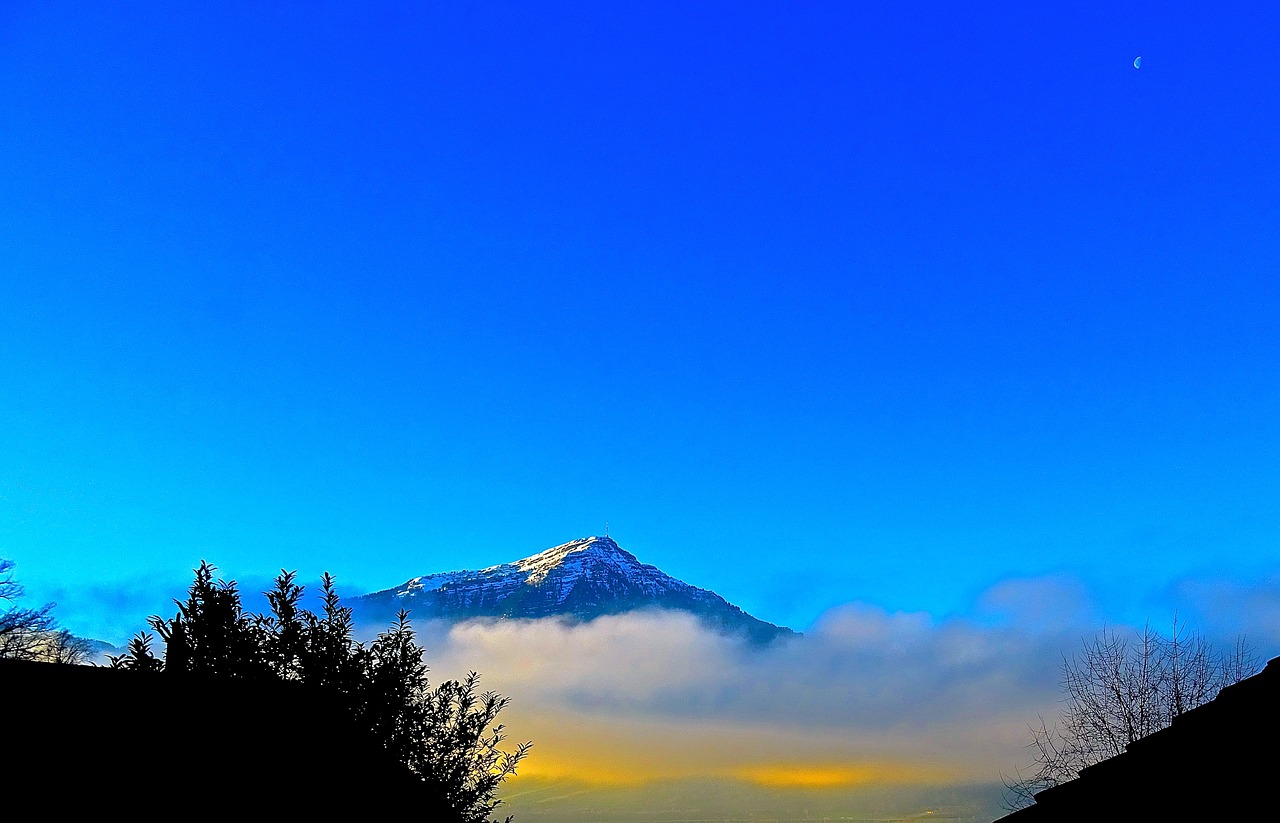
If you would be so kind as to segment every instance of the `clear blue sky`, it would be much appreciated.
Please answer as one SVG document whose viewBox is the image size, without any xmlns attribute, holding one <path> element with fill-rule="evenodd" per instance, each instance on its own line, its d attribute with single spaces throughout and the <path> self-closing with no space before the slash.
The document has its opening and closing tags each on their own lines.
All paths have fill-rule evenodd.
<svg viewBox="0 0 1280 823">
<path fill-rule="evenodd" d="M 983 591 L 1011 579 L 1057 576 L 1081 582 L 1102 619 L 1141 620 L 1155 600 L 1191 580 L 1266 586 L 1280 573 L 1280 288 L 1280 14 L 1275 3 L 986 2 L 766 3 L 10 3 L 0 13 L 0 541 L 33 598 L 60 600 L 59 618 L 74 630 L 126 640 L 90 606 L 115 602 L 137 629 L 205 557 L 232 578 L 260 579 L 284 567 L 370 591 L 427 572 L 499 563 L 605 529 L 633 553 L 766 619 L 804 629 L 829 607 L 854 601 L 942 616 L 971 610 Z"/>
</svg>

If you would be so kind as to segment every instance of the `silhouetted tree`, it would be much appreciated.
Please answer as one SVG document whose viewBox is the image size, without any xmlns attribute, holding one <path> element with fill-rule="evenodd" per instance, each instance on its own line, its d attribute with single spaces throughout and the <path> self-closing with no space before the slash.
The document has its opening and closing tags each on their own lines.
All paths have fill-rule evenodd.
<svg viewBox="0 0 1280 823">
<path fill-rule="evenodd" d="M 73 636 L 69 631 L 59 628 L 52 614 L 54 604 L 49 603 L 36 608 L 19 607 L 15 603 L 24 595 L 24 589 L 13 576 L 14 561 L 0 557 L 0 601 L 11 605 L 0 614 L 0 659 L 17 659 L 77 664 L 87 662 L 91 652 L 89 641 Z"/>
<path fill-rule="evenodd" d="M 341 605 L 334 581 L 329 572 L 322 575 L 322 612 L 318 615 L 307 610 L 302 613 L 304 643 L 297 670 L 299 679 L 306 683 L 339 695 L 352 712 L 360 713 L 368 651 L 354 639 L 354 626 L 351 609 Z"/>
<path fill-rule="evenodd" d="M 235 581 L 213 580 L 214 567 L 202 561 L 184 601 L 175 601 L 179 611 L 172 619 L 166 620 L 154 615 L 148 622 L 165 644 L 165 671 L 171 673 L 212 674 L 235 679 L 263 679 L 273 675 L 270 651 L 260 620 L 243 611 Z"/>
<path fill-rule="evenodd" d="M 493 796 L 499 785 L 512 775 L 531 747 L 529 742 L 518 744 L 514 751 L 504 751 L 499 746 L 506 737 L 503 724 L 493 724 L 497 716 L 508 703 L 508 699 L 490 691 L 477 694 L 479 676 L 473 671 L 462 680 L 446 681 L 426 695 L 424 735 L 412 750 L 410 763 L 413 769 L 436 789 L 448 808 L 456 812 L 464 823 L 484 823 L 499 803 Z"/>
<path fill-rule="evenodd" d="M 203 560 L 184 601 L 175 601 L 179 612 L 169 621 L 154 616 L 148 620 L 166 646 L 163 660 L 156 658 L 150 647 L 152 636 L 141 632 L 133 638 L 124 654 L 110 658 L 112 667 L 152 672 L 193 673 L 242 679 L 269 678 L 299 682 L 305 687 L 324 691 L 336 709 L 350 716 L 399 761 L 422 780 L 426 792 L 437 800 L 451 823 L 487 823 L 500 802 L 495 793 L 531 749 L 527 741 L 506 752 L 499 745 L 507 738 L 496 718 L 509 700 L 491 692 L 477 694 L 478 676 L 473 672 L 461 681 L 449 680 L 431 688 L 427 668 L 406 611 L 368 645 L 355 641 L 351 608 L 342 606 L 332 577 L 326 572 L 322 577 L 321 608 L 319 615 L 300 606 L 304 588 L 296 583 L 296 573 L 282 571 L 266 594 L 270 615 L 244 613 L 234 581 L 213 580 L 216 569 Z"/>
<path fill-rule="evenodd" d="M 151 647 L 153 636 L 147 633 L 141 632 L 131 639 L 124 653 L 116 656 L 108 655 L 109 665 L 114 668 L 125 669 L 143 672 L 160 672 L 163 667 L 163 661 L 155 657 Z"/>
<path fill-rule="evenodd" d="M 307 628 L 300 605 L 303 588 L 295 582 L 296 572 L 281 572 L 274 582 L 274 587 L 265 593 L 272 613 L 255 617 L 269 667 L 276 676 L 282 679 L 297 679 L 301 661 L 305 654 Z"/>
<path fill-rule="evenodd" d="M 363 662 L 366 674 L 361 708 L 366 723 L 399 759 L 414 768 L 414 752 L 426 730 L 422 710 L 427 692 L 427 669 L 404 610 L 398 613 L 396 623 L 377 637 L 368 648 Z"/>
<path fill-rule="evenodd" d="M 1188 632 L 1174 617 L 1172 633 L 1165 637 L 1147 625 L 1141 632 L 1126 636 L 1105 629 L 1070 658 L 1064 657 L 1061 669 L 1065 701 L 1056 724 L 1050 726 L 1043 717 L 1031 728 L 1033 764 L 1025 774 L 1019 769 L 1016 778 L 1005 777 L 1005 808 L 1011 811 L 1033 804 L 1035 793 L 1077 777 L 1082 769 L 1120 754 L 1132 743 L 1170 725 L 1174 718 L 1213 699 L 1222 688 L 1257 673 L 1260 662 L 1242 637 L 1231 649 L 1220 653 L 1201 634 Z"/>
</svg>

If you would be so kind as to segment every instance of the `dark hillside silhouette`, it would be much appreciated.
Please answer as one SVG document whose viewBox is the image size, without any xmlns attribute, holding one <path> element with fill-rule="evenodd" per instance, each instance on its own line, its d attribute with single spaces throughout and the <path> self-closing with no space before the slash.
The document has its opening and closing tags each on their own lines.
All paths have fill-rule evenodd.
<svg viewBox="0 0 1280 823">
<path fill-rule="evenodd" d="M 114 808 L 135 820 L 241 816 L 256 817 L 271 805 L 295 820 L 315 813 L 328 820 L 337 809 L 374 813 L 413 813 L 421 819 L 448 820 L 430 816 L 433 799 L 422 782 L 317 690 L 281 681 L 235 682 L 219 678 L 143 676 L 106 667 L 0 660 L 3 742 L 0 748 L 0 777 L 11 809 L 26 808 L 32 819 L 80 812 L 101 815 Z"/>
<path fill-rule="evenodd" d="M 1128 744 L 1122 753 L 1083 769 L 1077 778 L 1036 793 L 1034 804 L 998 819 L 1000 823 L 1060 823 L 1084 821 L 1193 821 L 1274 819 L 1274 787 L 1280 727 L 1280 658 L 1273 658 L 1261 672 L 1222 689 L 1215 698 L 1174 718 L 1169 726 Z"/>
</svg>

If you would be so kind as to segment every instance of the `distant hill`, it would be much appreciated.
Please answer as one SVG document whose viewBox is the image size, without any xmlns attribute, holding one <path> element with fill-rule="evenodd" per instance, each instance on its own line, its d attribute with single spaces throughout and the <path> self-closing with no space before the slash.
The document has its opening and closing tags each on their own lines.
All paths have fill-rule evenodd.
<svg viewBox="0 0 1280 823">
<path fill-rule="evenodd" d="M 100 640 L 89 638 L 82 638 L 89 646 L 89 658 L 88 662 L 99 665 L 108 665 L 110 657 L 122 655 L 127 651 L 126 647 L 119 646 Z"/>
<path fill-rule="evenodd" d="M 713 592 L 690 585 L 640 561 L 608 537 L 592 536 L 563 544 L 525 558 L 475 571 L 463 570 L 429 574 L 407 580 L 399 586 L 346 600 L 359 618 L 387 622 L 401 609 L 409 609 L 412 618 L 457 621 L 478 618 L 524 618 L 561 617 L 585 621 L 601 616 L 649 608 L 671 609 L 690 613 L 718 631 L 746 637 L 758 644 L 797 634 L 790 629 L 759 620 Z"/>
</svg>

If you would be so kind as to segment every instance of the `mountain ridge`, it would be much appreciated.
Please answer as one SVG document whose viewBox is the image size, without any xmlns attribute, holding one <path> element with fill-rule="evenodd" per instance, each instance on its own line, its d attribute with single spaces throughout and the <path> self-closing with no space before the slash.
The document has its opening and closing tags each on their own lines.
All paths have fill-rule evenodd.
<svg viewBox="0 0 1280 823">
<path fill-rule="evenodd" d="M 441 619 L 458 622 L 469 619 L 530 619 L 558 617 L 585 622 L 597 617 L 649 608 L 661 608 L 691 613 L 719 632 L 744 636 L 758 645 L 796 634 L 793 630 L 755 618 L 714 592 L 688 584 L 635 557 L 606 535 L 572 540 L 521 559 L 476 570 L 455 570 L 412 577 L 401 585 L 352 598 L 353 613 L 362 618 L 388 620 L 402 609 L 408 610 L 411 618 Z"/>
</svg>

